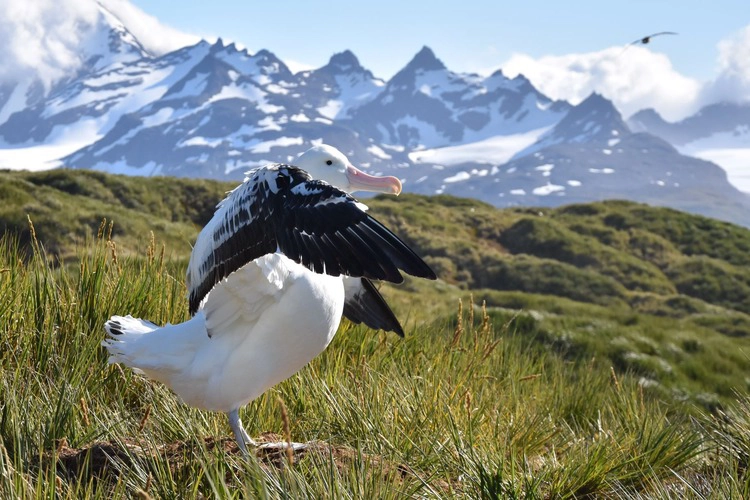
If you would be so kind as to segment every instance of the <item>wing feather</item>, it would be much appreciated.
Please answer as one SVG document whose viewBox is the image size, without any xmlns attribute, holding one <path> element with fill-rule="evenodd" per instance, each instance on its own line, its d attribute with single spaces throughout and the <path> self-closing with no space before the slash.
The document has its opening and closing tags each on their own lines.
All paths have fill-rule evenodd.
<svg viewBox="0 0 750 500">
<path fill-rule="evenodd" d="M 249 173 L 244 183 L 231 192 L 218 207 L 214 216 L 199 234 L 188 267 L 189 308 L 192 315 L 197 311 L 206 296 L 216 284 L 246 264 L 264 255 L 278 251 L 315 272 L 400 282 L 404 280 L 399 269 L 416 276 L 435 279 L 435 274 L 424 261 L 394 234 L 365 212 L 360 204 L 348 194 L 324 182 L 312 180 L 307 173 L 293 166 L 277 164 L 260 168 Z"/>
<path fill-rule="evenodd" d="M 395 315 L 387 304 L 385 300 L 371 281 L 365 278 L 346 278 L 344 282 L 345 288 L 345 301 L 343 315 L 353 322 L 358 324 L 363 323 L 371 328 L 394 332 L 400 336 L 404 337 L 404 331 Z"/>
</svg>

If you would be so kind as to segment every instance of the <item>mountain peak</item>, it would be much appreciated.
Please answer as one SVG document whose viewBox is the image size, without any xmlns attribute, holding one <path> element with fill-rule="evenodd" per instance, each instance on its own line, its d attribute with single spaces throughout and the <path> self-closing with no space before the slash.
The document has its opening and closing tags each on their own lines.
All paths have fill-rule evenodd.
<svg viewBox="0 0 750 500">
<path fill-rule="evenodd" d="M 335 53 L 330 59 L 328 63 L 324 68 L 333 73 L 342 73 L 349 72 L 353 70 L 360 71 L 364 69 L 355 55 L 349 50 L 344 50 L 343 52 Z"/>
<path fill-rule="evenodd" d="M 93 28 L 87 41 L 79 49 L 82 54 L 82 58 L 88 65 L 88 70 L 98 70 L 116 62 L 131 61 L 145 57 L 151 57 L 151 55 L 128 29 L 121 19 L 101 4 L 98 4 L 99 17 Z"/>
<path fill-rule="evenodd" d="M 275 54 L 270 51 L 266 49 L 260 49 L 255 53 L 254 57 L 258 59 L 270 61 L 275 62 L 282 62 Z"/>
<path fill-rule="evenodd" d="M 444 64 L 437 58 L 432 50 L 428 46 L 423 46 L 421 50 L 417 53 L 407 65 L 405 69 L 414 71 L 418 69 L 427 70 L 445 70 L 446 68 Z"/>
<path fill-rule="evenodd" d="M 359 65 L 359 62 L 357 58 L 354 53 L 347 49 L 342 52 L 336 53 L 332 55 L 329 61 L 329 64 L 342 65 Z"/>
<path fill-rule="evenodd" d="M 633 115 L 628 119 L 628 123 L 635 132 L 645 132 L 647 131 L 658 135 L 665 130 L 664 129 L 669 128 L 669 125 L 655 109 L 651 108 L 647 108 L 639 111 Z"/>
<path fill-rule="evenodd" d="M 644 119 L 664 121 L 663 117 L 653 108 L 647 108 L 640 110 L 630 117 L 632 119 Z"/>
<path fill-rule="evenodd" d="M 211 45 L 210 52 L 211 54 L 215 54 L 220 52 L 224 50 L 225 46 L 222 38 L 220 36 L 216 41 L 216 42 Z"/>
<path fill-rule="evenodd" d="M 620 137 L 631 133 L 621 115 L 612 102 L 596 92 L 592 92 L 589 96 L 576 106 L 571 109 L 568 113 L 553 129 L 553 135 L 564 138 L 567 142 L 596 141 L 606 141 L 613 137 Z"/>
<path fill-rule="evenodd" d="M 588 96 L 576 107 L 580 107 L 584 109 L 604 107 L 615 109 L 613 103 L 607 99 L 600 94 L 594 91 Z"/>
<path fill-rule="evenodd" d="M 572 144 L 590 143 L 607 144 L 614 139 L 619 139 L 632 133 L 611 101 L 594 92 L 576 106 L 572 107 L 564 117 L 549 131 L 542 136 L 536 143 L 520 152 L 517 157 L 523 156 L 550 146 L 563 143 Z"/>
</svg>

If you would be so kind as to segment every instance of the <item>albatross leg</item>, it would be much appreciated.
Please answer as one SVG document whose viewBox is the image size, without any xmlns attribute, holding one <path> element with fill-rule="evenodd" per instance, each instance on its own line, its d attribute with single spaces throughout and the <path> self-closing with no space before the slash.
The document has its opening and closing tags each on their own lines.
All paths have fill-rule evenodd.
<svg viewBox="0 0 750 500">
<path fill-rule="evenodd" d="M 256 448 L 257 443 L 249 436 L 243 427 L 239 417 L 238 409 L 235 409 L 227 413 L 228 419 L 236 440 L 240 449 L 245 456 L 250 456 L 246 446 L 248 444 Z"/>
</svg>

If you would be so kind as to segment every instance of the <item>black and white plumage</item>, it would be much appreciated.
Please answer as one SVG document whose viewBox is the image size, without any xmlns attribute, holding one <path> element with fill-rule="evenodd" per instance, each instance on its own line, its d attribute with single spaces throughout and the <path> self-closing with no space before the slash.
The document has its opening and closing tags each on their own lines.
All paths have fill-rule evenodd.
<svg viewBox="0 0 750 500">
<path fill-rule="evenodd" d="M 296 167 L 277 164 L 256 170 L 222 202 L 214 218 L 206 227 L 207 237 L 200 237 L 192 253 L 187 277 L 190 313 L 198 311 L 201 302 L 215 284 L 248 262 L 277 250 L 292 260 L 319 274 L 356 276 L 399 283 L 403 281 L 399 269 L 416 276 L 429 277 L 432 271 L 408 246 L 381 224 L 366 213 L 366 207 L 344 192 L 324 182 L 312 179 L 308 173 Z"/>
<path fill-rule="evenodd" d="M 109 337 L 103 343 L 110 352 L 110 362 L 123 363 L 171 387 L 186 403 L 201 408 L 226 412 L 240 448 L 246 452 L 245 443 L 254 443 L 241 426 L 238 409 L 277 383 L 291 376 L 326 348 L 334 336 L 343 315 L 354 322 L 404 335 L 400 324 L 371 280 L 402 282 L 402 272 L 434 280 L 436 274 L 404 242 L 366 212 L 366 207 L 346 193 L 361 190 L 399 194 L 402 188 L 397 178 L 370 176 L 352 166 L 344 155 L 331 146 L 319 145 L 300 156 L 294 166 L 277 164 L 256 169 L 220 203 L 213 217 L 199 234 L 191 255 L 187 276 L 189 308 L 194 317 L 183 323 L 161 327 L 133 317 L 114 316 L 104 325 Z"/>
</svg>

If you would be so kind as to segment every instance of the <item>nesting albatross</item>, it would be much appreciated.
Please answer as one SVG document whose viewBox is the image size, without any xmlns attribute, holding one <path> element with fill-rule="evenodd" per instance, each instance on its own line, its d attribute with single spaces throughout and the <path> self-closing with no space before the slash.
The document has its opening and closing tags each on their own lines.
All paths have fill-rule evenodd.
<svg viewBox="0 0 750 500">
<path fill-rule="evenodd" d="M 187 280 L 189 307 L 192 318 L 182 324 L 160 326 L 131 316 L 113 316 L 105 325 L 110 363 L 122 363 L 171 388 L 185 403 L 203 409 L 226 412 L 239 448 L 247 455 L 247 444 L 256 445 L 241 425 L 238 410 L 278 383 L 293 375 L 327 347 L 335 334 L 342 316 L 370 327 L 404 334 L 400 324 L 371 280 L 403 282 L 402 271 L 418 277 L 435 279 L 435 274 L 421 258 L 387 228 L 366 213 L 367 208 L 347 193 L 363 191 L 399 194 L 402 186 L 396 177 L 374 177 L 356 169 L 342 153 L 330 146 L 318 145 L 303 153 L 293 165 L 275 164 L 255 169 L 218 205 L 215 214 L 199 234 L 188 265 Z"/>
</svg>

